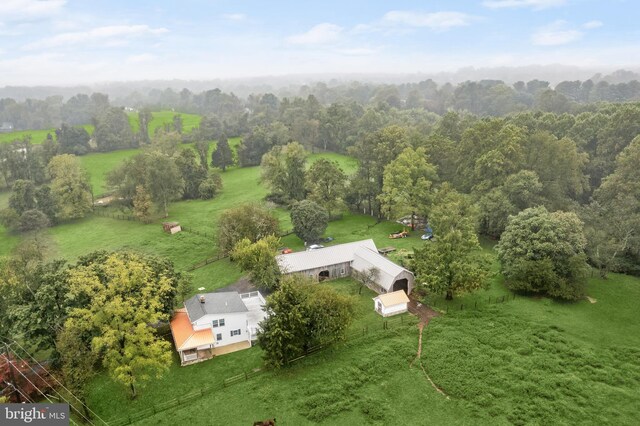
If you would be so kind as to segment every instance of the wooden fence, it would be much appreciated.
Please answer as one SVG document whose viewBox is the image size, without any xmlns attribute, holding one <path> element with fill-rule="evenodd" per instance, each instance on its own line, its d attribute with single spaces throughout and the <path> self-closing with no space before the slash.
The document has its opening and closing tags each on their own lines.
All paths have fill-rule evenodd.
<svg viewBox="0 0 640 426">
<path fill-rule="evenodd" d="M 188 404 L 212 392 L 223 391 L 236 384 L 243 383 L 268 371 L 266 368 L 260 367 L 217 381 L 176 398 L 156 403 L 150 407 L 117 419 L 110 420 L 106 423 L 110 426 L 126 426 L 167 410 Z M 400 315 L 395 317 L 386 318 L 381 324 L 381 328 L 370 331 L 368 326 L 359 330 L 355 330 L 347 334 L 344 339 L 337 341 L 328 341 L 307 349 L 304 354 L 288 361 L 289 366 L 305 358 L 336 344 L 353 345 L 365 337 L 376 338 L 387 338 L 392 328 L 396 329 L 401 326 L 408 326 L 417 324 L 418 320 L 415 316 Z"/>
</svg>

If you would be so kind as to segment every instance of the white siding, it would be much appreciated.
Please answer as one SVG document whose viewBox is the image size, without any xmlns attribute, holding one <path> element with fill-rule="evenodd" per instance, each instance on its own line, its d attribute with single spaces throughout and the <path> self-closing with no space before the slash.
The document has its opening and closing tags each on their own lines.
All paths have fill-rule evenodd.
<svg viewBox="0 0 640 426">
<path fill-rule="evenodd" d="M 374 308 L 378 313 L 384 317 L 392 316 L 403 313 L 408 311 L 407 303 L 402 303 L 386 307 L 378 300 L 374 299 Z"/>
<path fill-rule="evenodd" d="M 206 315 L 196 321 L 193 325 L 194 330 L 200 330 L 208 328 L 211 328 L 215 341 L 214 347 L 218 347 L 250 340 L 249 334 L 247 328 L 247 315 L 246 311 L 241 313 Z M 225 326 L 212 327 L 213 320 L 219 320 L 224 318 L 225 322 Z M 231 336 L 231 331 L 240 329 L 240 335 Z M 218 333 L 222 335 L 222 339 L 218 342 L 217 338 Z"/>
</svg>

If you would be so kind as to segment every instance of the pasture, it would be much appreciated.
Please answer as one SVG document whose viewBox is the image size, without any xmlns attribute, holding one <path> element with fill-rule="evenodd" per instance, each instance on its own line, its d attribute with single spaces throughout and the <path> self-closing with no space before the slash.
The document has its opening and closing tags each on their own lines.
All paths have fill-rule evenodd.
<svg viewBox="0 0 640 426">
<path fill-rule="evenodd" d="M 50 129 L 36 130 L 23 130 L 5 133 L 0 133 L 0 143 L 9 143 L 17 140 L 21 140 L 25 137 L 30 137 L 31 142 L 34 144 L 42 144 L 47 138 L 48 133 L 55 138 L 55 128 Z M 89 134 L 93 133 L 94 129 L 93 125 L 83 125 Z"/>
<path fill-rule="evenodd" d="M 502 283 L 491 240 L 482 240 L 483 249 L 494 257 L 494 276 L 488 289 L 446 301 L 439 295 L 424 300 L 443 312 L 424 329 L 421 361 L 411 364 L 417 352 L 418 330 L 408 322 L 382 331 L 382 319 L 373 312 L 372 293 L 366 289 L 358 296 L 358 284 L 347 278 L 327 284 L 357 299 L 357 314 L 352 333 L 367 327 L 369 332 L 314 354 L 281 371 L 267 371 L 231 387 L 214 390 L 171 409 L 142 419 L 136 424 L 250 424 L 255 420 L 276 417 L 279 424 L 491 424 L 530 424 L 593 423 L 638 424 L 640 400 L 640 338 L 636 301 L 640 299 L 640 278 L 612 274 L 608 280 L 590 278 L 587 293 L 597 302 L 564 303 L 541 297 L 514 296 Z M 262 200 L 268 191 L 260 182 L 260 168 L 231 168 L 223 174 L 224 190 L 213 200 L 178 201 L 170 206 L 170 219 L 207 235 L 184 232 L 172 236 L 162 232 L 159 219 L 148 225 L 96 215 L 48 229 L 49 257 L 72 260 L 95 249 L 130 249 L 169 257 L 180 271 L 216 254 L 215 237 L 217 220 L 222 212 L 241 203 Z M 126 390 L 102 373 L 90 386 L 88 400 L 92 409 L 105 419 L 122 419 L 164 402 L 262 366 L 259 346 L 188 367 L 180 367 L 176 355 L 168 373 L 143 387 L 137 400 L 129 400 Z M 387 236 L 401 225 L 358 214 L 344 213 L 341 219 L 330 223 L 325 235 L 335 238 L 334 244 L 370 238 L 380 247 L 391 246 L 409 251 L 422 243 L 419 230 L 406 239 L 390 240 Z M 236 265 L 224 259 L 193 271 L 193 292 L 200 286 L 209 291 L 234 283 L 242 275 Z M 82 156 L 83 165 L 90 171 L 94 193 L 104 189 L 104 174 L 137 150 Z M 310 163 L 322 157 L 338 161 L 347 173 L 355 172 L 355 160 L 336 154 L 327 153 L 310 155 Z M 0 229 L 0 254 L 7 254 L 19 240 Z M 283 238 L 281 244 L 300 251 L 304 244 L 293 234 Z M 282 230 L 291 228 L 287 211 L 276 207 Z M 449 398 L 438 393 L 425 377 L 426 373 Z M 0 193 L 0 207 L 7 205 L 8 192 Z"/>
<path fill-rule="evenodd" d="M 195 128 L 199 126 L 202 116 L 195 114 L 190 114 L 166 110 L 161 111 L 156 111 L 152 112 L 152 119 L 149 125 L 148 132 L 150 137 L 153 137 L 157 129 L 161 128 L 167 124 L 172 124 L 174 115 L 181 115 L 183 122 L 183 132 L 188 133 L 192 131 Z M 134 133 L 139 132 L 139 125 L 138 112 L 129 112 L 128 115 L 130 125 Z"/>
<path fill-rule="evenodd" d="M 421 363 L 425 371 L 446 396 L 439 393 L 430 384 L 415 358 L 418 344 L 418 331 L 414 325 L 392 323 L 387 331 L 380 330 L 382 319 L 373 312 L 371 298 L 374 294 L 367 289 L 358 297 L 356 284 L 350 279 L 341 279 L 327 284 L 356 298 L 358 305 L 354 332 L 368 326 L 369 332 L 361 338 L 353 338 L 308 357 L 281 371 L 268 371 L 228 388 L 218 388 L 170 410 L 146 417 L 135 423 L 141 425 L 186 423 L 207 426 L 214 418 L 216 424 L 250 424 L 255 420 L 275 417 L 283 425 L 331 424 L 532 424 L 595 423 L 637 424 L 637 407 L 640 402 L 640 346 L 634 302 L 640 297 L 640 279 L 614 275 L 608 280 L 590 279 L 588 292 L 597 302 L 560 303 L 544 298 L 517 297 L 512 301 L 456 310 L 450 307 L 449 312 L 432 320 L 423 333 Z M 176 357 L 169 373 L 160 380 L 150 382 L 136 401 L 128 400 L 120 387 L 103 375 L 93 384 L 90 394 L 91 405 L 102 416 L 121 419 L 151 407 L 159 401 L 167 401 L 206 386 L 216 386 L 226 378 L 260 367 L 260 348 L 255 348 L 227 355 L 197 365 L 180 368 Z M 494 278 L 489 289 L 467 297 L 485 301 L 489 295 L 506 292 L 500 280 Z"/>
</svg>

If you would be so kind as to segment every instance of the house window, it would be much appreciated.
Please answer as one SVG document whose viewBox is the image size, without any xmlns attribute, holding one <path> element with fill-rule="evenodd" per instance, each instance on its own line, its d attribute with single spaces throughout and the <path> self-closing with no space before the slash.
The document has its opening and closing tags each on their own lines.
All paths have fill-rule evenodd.
<svg viewBox="0 0 640 426">
<path fill-rule="evenodd" d="M 217 334 L 216 335 L 216 341 L 221 341 L 222 339 L 222 335 L 223 334 L 219 333 Z"/>
<path fill-rule="evenodd" d="M 238 330 L 231 330 L 230 334 L 232 338 L 233 337 L 236 336 L 241 335 L 241 329 L 236 329 Z"/>
<path fill-rule="evenodd" d="M 221 319 L 217 320 L 213 320 L 212 323 L 212 327 L 221 327 L 225 325 L 225 321 L 224 319 Z"/>
<path fill-rule="evenodd" d="M 345 275 L 345 270 L 343 267 L 340 271 L 341 276 L 342 275 Z"/>
</svg>

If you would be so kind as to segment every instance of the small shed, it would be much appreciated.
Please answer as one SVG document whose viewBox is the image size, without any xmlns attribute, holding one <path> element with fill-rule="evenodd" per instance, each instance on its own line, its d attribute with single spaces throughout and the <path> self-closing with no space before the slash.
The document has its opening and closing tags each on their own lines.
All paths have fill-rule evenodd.
<svg viewBox="0 0 640 426">
<path fill-rule="evenodd" d="M 384 317 L 391 316 L 407 312 L 409 299 L 404 290 L 400 290 L 389 293 L 382 294 L 374 298 L 374 307 L 375 311 Z"/>
<path fill-rule="evenodd" d="M 164 222 L 162 223 L 163 227 L 163 231 L 169 233 L 175 233 L 171 231 L 173 230 L 172 229 L 180 226 L 178 222 Z"/>
</svg>

